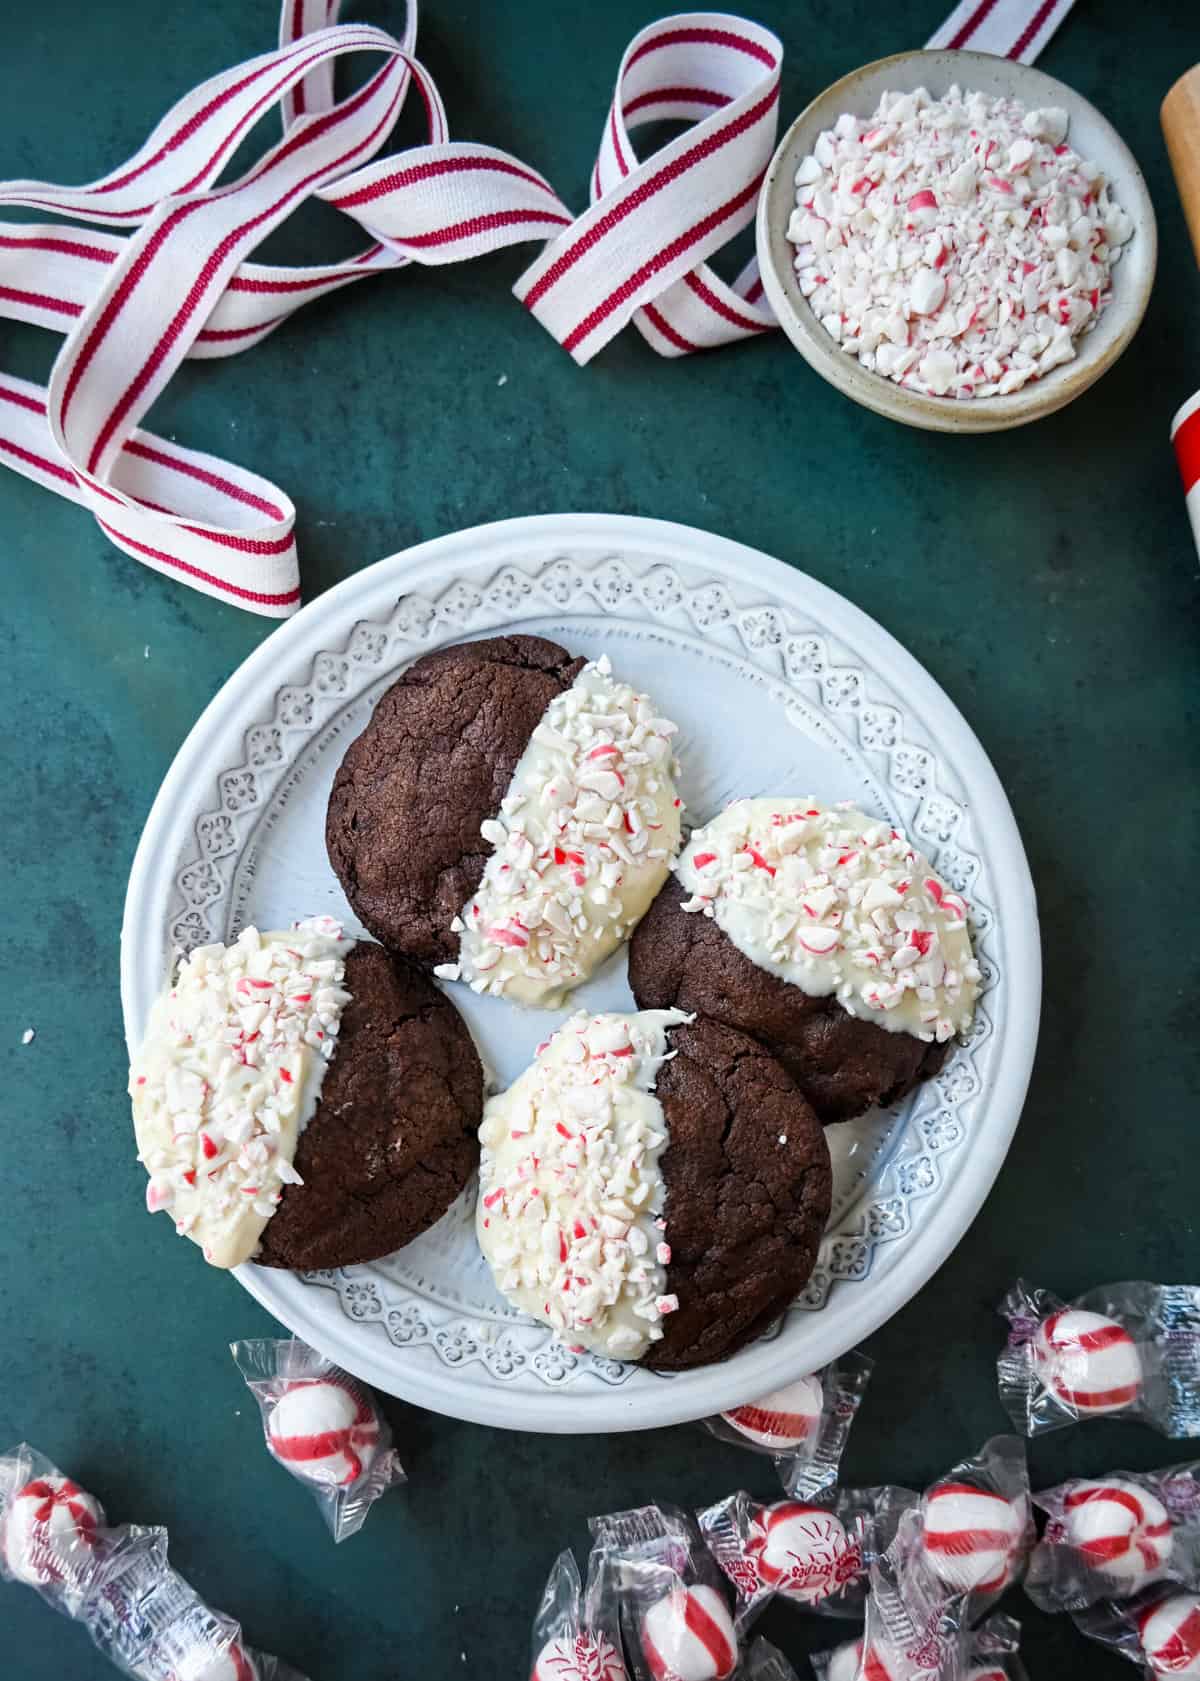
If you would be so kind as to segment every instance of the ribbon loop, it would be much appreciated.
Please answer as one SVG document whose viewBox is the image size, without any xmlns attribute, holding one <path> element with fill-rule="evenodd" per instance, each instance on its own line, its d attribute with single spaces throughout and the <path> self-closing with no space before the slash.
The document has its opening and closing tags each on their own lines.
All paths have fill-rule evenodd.
<svg viewBox="0 0 1200 1681">
<path fill-rule="evenodd" d="M 641 308 L 672 288 L 753 218 L 759 186 L 775 145 L 782 46 L 772 32 L 725 14 L 701 13 L 675 16 L 640 32 L 622 60 L 593 179 L 593 206 L 547 247 L 516 284 L 516 294 L 580 365 L 589 361 Z M 640 164 L 629 140 L 627 123 L 681 115 L 698 120 L 689 131 Z M 669 298 L 668 309 L 712 315 L 713 342 L 722 342 L 731 325 L 708 300 L 720 296 L 707 273 L 687 299 Z M 683 353 L 685 335 L 663 330 L 651 315 L 652 326 L 674 354 Z"/>
<path fill-rule="evenodd" d="M 0 375 L 0 460 L 85 507 L 124 552 L 209 594 L 275 617 L 294 612 L 300 598 L 292 503 L 281 490 L 253 474 L 151 435 L 139 423 L 184 357 L 224 358 L 257 343 L 308 301 L 410 263 L 446 264 L 531 239 L 545 245 L 514 291 L 578 364 L 585 364 L 631 320 L 657 353 L 673 358 L 758 335 L 775 327 L 753 262 L 729 285 L 705 261 L 750 222 L 775 141 L 782 47 L 773 32 L 721 12 L 670 16 L 639 32 L 622 58 L 592 177 L 589 209 L 576 220 L 538 171 L 492 147 L 451 141 L 438 87 L 416 57 L 417 5 L 411 0 L 400 40 L 373 26 L 337 23 L 340 0 L 282 0 L 278 48 L 209 78 L 174 104 L 127 163 L 81 188 L 29 180 L 0 182 L 0 204 L 70 216 L 89 227 L 0 223 L 0 315 L 65 334 L 47 389 Z M 250 253 L 309 195 L 317 195 L 359 223 L 371 241 L 350 261 L 302 268 L 255 263 Z M 1031 59 L 1072 0 L 964 0 L 938 36 Z M 248 131 L 278 107 L 283 137 L 236 182 L 215 185 Z M 430 141 L 398 156 L 379 157 L 412 86 L 423 103 Z M 351 53 L 370 53 L 381 62 L 364 86 L 338 103 L 333 85 L 336 61 Z M 665 118 L 690 124 L 683 134 L 643 161 L 629 136 L 642 125 Z"/>
</svg>

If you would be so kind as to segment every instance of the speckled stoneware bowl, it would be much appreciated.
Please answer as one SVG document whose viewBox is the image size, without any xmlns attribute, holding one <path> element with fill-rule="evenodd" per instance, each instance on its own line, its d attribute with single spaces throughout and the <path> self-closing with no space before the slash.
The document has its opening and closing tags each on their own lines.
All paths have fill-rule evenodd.
<svg viewBox="0 0 1200 1681">
<path fill-rule="evenodd" d="M 1096 108 L 1064 84 L 1032 68 L 993 55 L 947 50 L 903 53 L 875 61 L 836 82 L 810 104 L 787 130 L 768 168 L 757 214 L 757 250 L 765 291 L 785 332 L 806 360 L 830 383 L 862 405 L 906 424 L 940 431 L 977 432 L 1006 429 L 1032 422 L 1072 401 L 1112 366 L 1133 337 L 1145 313 L 1156 269 L 1157 233 L 1153 207 L 1140 169 L 1118 134 Z M 794 176 L 800 161 L 812 151 L 818 136 L 846 111 L 865 117 L 874 110 L 884 90 L 908 92 L 924 85 L 937 98 L 955 81 L 965 90 L 1015 97 L 1031 108 L 1057 105 L 1069 112 L 1068 144 L 1103 167 L 1118 202 L 1133 221 L 1134 231 L 1112 271 L 1112 297 L 1092 331 L 1078 338 L 1076 359 L 1012 394 L 962 399 L 924 396 L 864 368 L 828 335 L 798 287 L 786 230 L 795 201 Z"/>
</svg>

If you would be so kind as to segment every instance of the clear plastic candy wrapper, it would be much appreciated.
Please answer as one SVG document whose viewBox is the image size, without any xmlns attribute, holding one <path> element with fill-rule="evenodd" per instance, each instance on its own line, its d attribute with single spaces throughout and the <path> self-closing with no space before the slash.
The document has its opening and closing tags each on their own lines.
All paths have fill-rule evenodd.
<svg viewBox="0 0 1200 1681">
<path fill-rule="evenodd" d="M 704 1428 L 720 1439 L 774 1459 L 783 1485 L 787 1493 L 804 1499 L 837 1482 L 841 1457 L 852 1425 L 870 1377 L 873 1361 L 853 1350 L 815 1374 L 800 1378 L 751 1402 L 702 1421 Z"/>
<path fill-rule="evenodd" d="M 960 1681 L 967 1672 L 968 1632 L 1009 1586 L 1021 1579 L 1035 1537 L 1024 1442 L 1013 1436 L 998 1436 L 987 1441 L 977 1455 L 958 1464 L 928 1487 L 918 1504 L 902 1514 L 894 1541 L 871 1565 L 864 1640 L 882 1668 L 879 1681 L 895 1673 L 899 1681 L 928 1675 L 940 1681 Z"/>
<path fill-rule="evenodd" d="M 739 1671 L 740 1647 L 721 1574 L 707 1550 L 695 1522 L 688 1514 L 669 1506 L 650 1506 L 592 1519 L 593 1555 L 612 1571 L 620 1606 L 620 1622 L 636 1681 L 727 1681 Z"/>
<path fill-rule="evenodd" d="M 997 1361 L 1000 1397 L 1016 1429 L 1030 1437 L 1093 1417 L 1115 1414 L 1139 1419 L 1169 1438 L 1200 1436 L 1200 1286 L 1128 1282 L 1097 1287 L 1067 1305 L 1048 1292 L 1017 1281 L 999 1310 L 1010 1326 L 1009 1338 Z"/>
<path fill-rule="evenodd" d="M 1034 1503 L 1048 1515 L 1043 1535 L 1031 1555 L 1025 1583 L 1026 1593 L 1041 1609 L 1051 1612 L 1081 1609 L 1101 1599 L 1127 1600 L 1154 1584 L 1172 1582 L 1194 1591 L 1200 1590 L 1200 1461 L 1148 1473 L 1116 1471 L 1099 1478 L 1073 1480 L 1034 1495 Z"/>
<path fill-rule="evenodd" d="M 736 1598 L 735 1626 L 742 1633 L 776 1594 L 801 1608 L 832 1616 L 861 1616 L 865 1602 L 871 1563 L 894 1539 L 902 1512 L 916 1505 L 920 1497 L 913 1491 L 886 1486 L 859 1490 L 831 1488 L 810 1501 L 789 1500 L 763 1506 L 742 1490 L 699 1513 L 699 1523 L 710 1551 L 733 1587 Z"/>
<path fill-rule="evenodd" d="M 99 1501 L 25 1443 L 0 1458 L 0 1577 L 34 1587 L 53 1605 L 71 1617 L 87 1597 L 113 1535 Z"/>
<path fill-rule="evenodd" d="M 1188 1681 L 1200 1677 L 1200 1593 L 1174 1585 L 1161 1585 L 1147 1589 L 1127 1602 L 1107 1600 L 1070 1614 L 1081 1632 L 1112 1649 L 1139 1666 L 1146 1681 L 1159 1681 L 1159 1677 L 1184 1678 Z"/>
<path fill-rule="evenodd" d="M 1027 1672 L 1019 1656 L 1020 1624 L 1009 1616 L 993 1615 L 968 1636 L 964 1681 L 1028 1681 Z"/>
<path fill-rule="evenodd" d="M 764 1639 L 760 1638 L 752 1644 L 738 1681 L 799 1681 L 794 1668 L 779 1650 Z"/>
<path fill-rule="evenodd" d="M 534 1624 L 531 1681 L 629 1681 L 622 1653 L 618 1603 L 611 1560 L 603 1549 L 596 1548 L 589 1559 L 587 1584 L 584 1588 L 574 1555 L 568 1550 L 560 1554 L 551 1571 Z"/>
<path fill-rule="evenodd" d="M 98 1501 L 26 1443 L 0 1457 L 0 1577 L 32 1585 L 51 1606 L 84 1626 L 97 1648 L 123 1673 L 137 1681 L 305 1681 L 297 1672 L 273 1657 L 245 1646 L 238 1623 L 208 1608 L 167 1561 L 167 1530 L 127 1525 L 111 1528 Z"/>
<path fill-rule="evenodd" d="M 862 1645 L 861 1676 L 854 1681 L 962 1681 L 965 1670 L 970 1595 L 950 1588 L 930 1566 L 930 1559 L 924 1548 L 920 1507 L 904 1513 L 893 1545 L 873 1564 Z M 843 1681 L 837 1670 L 833 1670 L 834 1681 Z"/>
<path fill-rule="evenodd" d="M 1027 1681 L 1027 1673 L 1018 1655 L 1021 1627 L 1012 1617 L 992 1616 L 971 1633 L 958 1635 L 949 1643 L 945 1654 L 936 1659 L 942 1667 L 928 1668 L 925 1655 L 918 1649 L 915 1655 L 867 1646 L 865 1638 L 849 1641 L 831 1651 L 814 1654 L 810 1663 L 819 1681 Z"/>
<path fill-rule="evenodd" d="M 975 1456 L 959 1463 L 927 1488 L 918 1508 L 903 1517 L 888 1555 L 905 1581 L 927 1580 L 929 1598 L 965 1599 L 965 1621 L 973 1625 L 1008 1587 L 1021 1579 L 1035 1536 L 1024 1442 L 1010 1435 L 991 1438 Z"/>
<path fill-rule="evenodd" d="M 336 1543 L 358 1532 L 374 1502 L 391 1487 L 406 1480 L 393 1446 L 391 1431 L 371 1390 L 299 1339 L 242 1341 L 231 1345 L 231 1353 L 259 1407 L 267 1448 L 275 1459 L 309 1488 Z"/>
</svg>

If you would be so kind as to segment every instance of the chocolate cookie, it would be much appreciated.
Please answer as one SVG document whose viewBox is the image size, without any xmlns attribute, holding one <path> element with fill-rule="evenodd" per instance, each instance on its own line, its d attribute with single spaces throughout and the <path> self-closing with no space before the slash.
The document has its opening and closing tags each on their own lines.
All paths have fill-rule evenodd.
<svg viewBox="0 0 1200 1681">
<path fill-rule="evenodd" d="M 394 1252 L 429 1227 L 445 1212 L 468 1180 L 478 1160 L 477 1132 L 482 1111 L 483 1073 L 471 1036 L 454 1006 L 412 966 L 392 961 L 380 947 L 366 942 L 355 945 L 345 959 L 345 986 L 351 995 L 342 1015 L 337 1050 L 325 1074 L 316 1110 L 298 1143 L 294 1164 L 304 1184 L 289 1184 L 265 1228 L 257 1261 L 264 1265 L 304 1270 L 351 1265 Z"/>
<path fill-rule="evenodd" d="M 678 1309 L 662 1320 L 663 1337 L 650 1345 L 642 1363 L 658 1371 L 678 1371 L 727 1358 L 770 1326 L 802 1290 L 812 1271 L 831 1207 L 831 1163 L 821 1124 L 782 1065 L 752 1037 L 704 1019 L 669 1030 L 671 1057 L 659 1068 L 655 1088 L 668 1124 L 670 1142 L 661 1159 L 666 1195 L 664 1213 L 671 1254 L 666 1290 L 678 1298 Z"/>
<path fill-rule="evenodd" d="M 366 728 L 348 750 L 337 773 L 328 805 L 326 840 L 329 859 L 358 918 L 386 947 L 424 964 L 453 963 L 459 955 L 459 938 L 450 925 L 480 885 L 489 850 L 480 833 L 482 823 L 497 815 L 516 766 L 552 699 L 570 687 L 585 663 L 548 640 L 518 634 L 440 649 L 415 662 L 380 699 Z"/>
<path fill-rule="evenodd" d="M 681 1008 L 751 1034 L 777 1056 L 825 1124 L 850 1119 L 876 1104 L 891 1105 L 941 1068 L 948 1048 L 947 1043 L 926 1043 L 909 1034 L 889 1031 L 846 1013 L 835 996 L 813 997 L 753 962 L 738 949 L 712 918 L 680 909 L 686 895 L 677 877 L 671 876 L 636 929 L 629 948 L 629 982 L 640 1008 Z"/>
<path fill-rule="evenodd" d="M 658 1370 L 679 1370 L 725 1358 L 766 1328 L 803 1287 L 813 1268 L 831 1202 L 831 1164 L 821 1124 L 781 1064 L 759 1042 L 735 1030 L 673 1011 L 571 1016 L 539 1049 L 536 1059 L 509 1088 L 485 1105 L 476 1231 L 497 1287 L 513 1307 L 549 1325 L 566 1346 L 587 1348 L 611 1360 L 638 1360 Z"/>
</svg>

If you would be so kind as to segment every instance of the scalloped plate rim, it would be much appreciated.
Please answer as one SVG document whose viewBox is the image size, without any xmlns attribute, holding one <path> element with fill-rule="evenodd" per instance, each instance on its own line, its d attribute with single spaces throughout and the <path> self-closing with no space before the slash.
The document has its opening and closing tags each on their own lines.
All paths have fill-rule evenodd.
<svg viewBox="0 0 1200 1681">
<path fill-rule="evenodd" d="M 1005 1051 L 986 1097 L 988 1124 L 971 1147 L 972 1159 L 939 1192 L 939 1208 L 903 1237 L 904 1252 L 879 1277 L 834 1282 L 828 1305 L 804 1317 L 805 1333 L 789 1359 L 783 1336 L 750 1347 L 731 1364 L 716 1364 L 637 1393 L 606 1387 L 517 1395 L 473 1367 L 411 1367 L 377 1328 L 364 1335 L 331 1291 L 328 1311 L 314 1304 L 316 1290 L 289 1274 L 274 1275 L 246 1264 L 234 1276 L 261 1305 L 348 1370 L 387 1393 L 470 1422 L 549 1433 L 591 1433 L 662 1427 L 725 1410 L 834 1359 L 892 1317 L 951 1254 L 985 1200 L 1011 1143 L 1031 1076 L 1040 1013 L 1041 958 L 1034 887 L 1014 816 L 995 770 L 964 717 L 914 657 L 862 610 L 804 572 L 734 540 L 679 523 L 602 512 L 520 516 L 448 533 L 378 560 L 326 591 L 262 641 L 209 702 L 179 749 L 153 803 L 131 868 L 122 929 L 121 990 L 127 1045 L 134 1046 L 137 925 L 141 906 L 168 891 L 178 855 L 160 842 L 199 776 L 208 784 L 216 744 L 232 733 L 240 743 L 259 718 L 248 714 L 270 668 L 293 670 L 329 647 L 327 622 L 345 622 L 344 606 L 359 604 L 346 632 L 459 564 L 477 568 L 488 551 L 531 538 L 538 546 L 632 547 L 666 565 L 681 558 L 710 565 L 724 580 L 754 585 L 770 597 L 809 614 L 874 667 L 883 669 L 970 791 L 974 815 L 985 809 L 999 940 L 1005 955 Z M 493 565 L 520 564 L 512 554 L 495 554 Z"/>
</svg>

